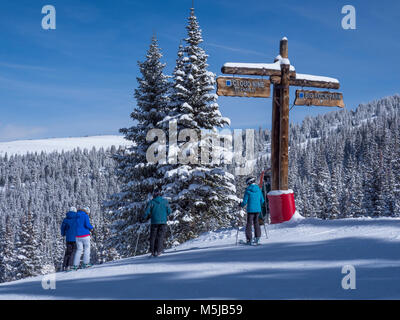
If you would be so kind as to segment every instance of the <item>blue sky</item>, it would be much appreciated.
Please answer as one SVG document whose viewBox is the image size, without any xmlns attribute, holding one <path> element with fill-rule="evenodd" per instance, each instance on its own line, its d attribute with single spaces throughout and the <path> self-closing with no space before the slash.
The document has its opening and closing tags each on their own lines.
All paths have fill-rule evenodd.
<svg viewBox="0 0 400 320">
<path fill-rule="evenodd" d="M 137 61 L 143 59 L 153 33 L 157 35 L 167 64 L 166 72 L 170 73 L 174 66 L 177 48 L 181 39 L 186 37 L 186 25 L 192 0 L 98 0 L 94 1 L 60 0 L 6 0 L 0 2 L 0 141 L 105 134 L 118 134 L 118 129 L 132 124 L 129 115 L 135 105 L 133 94 L 138 74 Z M 279 50 L 279 40 L 285 35 L 289 40 L 289 59 L 298 72 L 339 78 L 347 109 L 354 109 L 359 104 L 400 92 L 400 66 L 398 61 L 400 49 L 400 1 L 394 0 L 369 1 L 365 0 L 333 1 L 299 0 L 268 1 L 254 0 L 195 0 L 196 14 L 203 32 L 203 47 L 209 55 L 209 69 L 219 75 L 221 66 L 226 62 L 272 62 Z M 219 102 L 222 114 L 232 119 L 232 128 L 246 128 L 271 127 L 271 99 L 220 97 Z M 56 8 L 57 30 L 45 30 L 41 29 L 42 7 L 50 3 Z M 345 30 L 341 27 L 342 7 L 349 3 L 356 8 L 357 30 Z M 331 108 L 298 106 L 290 112 L 291 121 L 299 122 L 307 115 L 329 112 Z"/>
</svg>

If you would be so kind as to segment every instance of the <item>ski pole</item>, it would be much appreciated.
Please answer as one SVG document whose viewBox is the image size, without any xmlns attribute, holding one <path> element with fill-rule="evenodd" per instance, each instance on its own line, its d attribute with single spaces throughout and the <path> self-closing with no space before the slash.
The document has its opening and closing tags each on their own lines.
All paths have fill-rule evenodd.
<svg viewBox="0 0 400 320">
<path fill-rule="evenodd" d="M 138 245 L 138 241 L 139 241 L 140 234 L 139 230 L 141 230 L 140 226 L 139 228 L 137 238 L 135 247 L 134 256 L 136 256 L 137 249 Z"/>
<path fill-rule="evenodd" d="M 267 228 L 266 227 L 266 223 L 264 220 L 264 226 L 266 238 L 268 239 Z"/>
<path fill-rule="evenodd" d="M 236 245 L 238 245 L 238 236 L 240 229 L 240 216 L 241 210 L 240 208 L 238 219 L 236 220 L 237 226 L 236 242 Z"/>
<path fill-rule="evenodd" d="M 238 240 L 239 228 L 239 224 L 237 227 L 236 241 L 236 247 L 238 244 Z"/>
</svg>

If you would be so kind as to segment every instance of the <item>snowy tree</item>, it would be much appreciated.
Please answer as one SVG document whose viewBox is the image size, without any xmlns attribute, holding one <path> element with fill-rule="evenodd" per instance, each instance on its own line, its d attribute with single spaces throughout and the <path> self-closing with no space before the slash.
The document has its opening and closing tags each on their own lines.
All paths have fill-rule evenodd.
<svg viewBox="0 0 400 320">
<path fill-rule="evenodd" d="M 330 177 L 329 172 L 326 161 L 325 155 L 321 147 L 316 156 L 316 160 L 315 171 L 313 174 L 314 186 L 316 202 L 313 208 L 317 214 L 318 217 L 325 219 L 330 219 L 330 213 L 328 209 L 329 202 L 330 186 Z"/>
<path fill-rule="evenodd" d="M 16 277 L 16 272 L 15 268 L 16 262 L 15 252 L 13 250 L 14 246 L 11 229 L 9 216 L 5 220 L 5 224 L 3 224 L 0 230 L 0 283 L 14 280 Z"/>
<path fill-rule="evenodd" d="M 177 62 L 174 71 L 170 97 L 169 112 L 162 122 L 164 126 L 173 119 L 176 123 L 177 131 L 183 133 L 185 129 L 192 129 L 195 136 L 195 142 L 186 139 L 190 137 L 179 139 L 177 146 L 182 152 L 186 151 L 193 156 L 191 161 L 162 165 L 158 170 L 164 177 L 163 193 L 170 200 L 174 215 L 174 222 L 171 226 L 173 237 L 169 242 L 181 242 L 196 237 L 199 233 L 230 225 L 230 221 L 233 219 L 232 208 L 237 202 L 234 176 L 222 168 L 220 164 L 209 161 L 211 157 L 202 158 L 199 146 L 211 152 L 216 146 L 212 136 L 213 132 L 229 123 L 229 119 L 223 118 L 220 112 L 215 92 L 215 75 L 207 70 L 208 66 L 207 61 L 208 56 L 199 45 L 203 42 L 201 31 L 192 7 L 186 28 L 188 36 L 185 40 L 185 45 L 179 45 Z M 168 145 L 170 154 L 172 146 Z M 186 150 L 184 147 L 192 143 Z"/>
<path fill-rule="evenodd" d="M 335 169 L 334 168 L 331 174 L 330 186 L 330 190 L 328 190 L 327 201 L 327 216 L 331 219 L 336 219 L 340 217 L 340 213 L 339 208 L 340 205 L 338 199 L 338 186 L 337 179 L 335 171 Z"/>
<path fill-rule="evenodd" d="M 187 56 L 185 60 L 185 88 L 190 92 L 187 103 L 191 108 L 196 129 L 213 129 L 216 127 L 221 127 L 226 124 L 229 124 L 229 120 L 222 117 L 217 102 L 217 96 L 214 92 L 215 88 L 215 74 L 207 70 L 208 65 L 207 60 L 208 56 L 205 52 L 199 45 L 203 42 L 201 30 L 198 23 L 197 18 L 194 13 L 194 8 L 191 8 L 191 13 L 188 19 L 189 22 L 186 28 L 189 36 L 185 39 L 187 44 L 185 48 L 185 52 Z"/>
<path fill-rule="evenodd" d="M 17 277 L 27 277 L 36 275 L 41 273 L 41 267 L 43 266 L 42 253 L 40 250 L 39 235 L 35 223 L 34 218 L 29 205 L 27 215 L 22 219 L 21 224 L 21 231 L 19 235 L 19 239 L 16 244 L 17 252 L 18 265 L 17 266 Z"/>
<path fill-rule="evenodd" d="M 150 196 L 156 186 L 161 184 L 161 177 L 157 172 L 157 164 L 146 161 L 146 153 L 153 141 L 146 140 L 149 130 L 160 128 L 159 123 L 166 115 L 168 100 L 167 94 L 169 86 L 168 78 L 163 72 L 165 65 L 161 61 L 162 55 L 156 38 L 153 37 L 144 62 L 139 62 L 141 77 L 137 77 L 138 87 L 135 91 L 136 107 L 130 116 L 135 122 L 131 128 L 121 128 L 120 132 L 124 134 L 126 139 L 132 142 L 132 146 L 124 150 L 114 156 L 118 164 L 116 172 L 122 184 L 122 191 L 113 195 L 110 202 L 106 204 L 113 216 L 115 223 L 112 244 L 123 256 L 132 255 L 135 249 L 135 241 L 139 235 L 138 231 L 141 225 L 140 220 Z"/>
</svg>

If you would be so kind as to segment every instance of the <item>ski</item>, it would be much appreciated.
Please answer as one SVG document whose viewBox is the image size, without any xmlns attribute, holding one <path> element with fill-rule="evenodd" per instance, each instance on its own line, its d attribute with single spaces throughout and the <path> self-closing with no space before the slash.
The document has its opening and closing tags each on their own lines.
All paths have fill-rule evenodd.
<svg viewBox="0 0 400 320">
<path fill-rule="evenodd" d="M 249 246 L 259 246 L 262 244 L 260 243 L 256 243 L 253 241 L 250 243 L 247 242 L 243 240 L 239 240 L 239 244 Z"/>
</svg>

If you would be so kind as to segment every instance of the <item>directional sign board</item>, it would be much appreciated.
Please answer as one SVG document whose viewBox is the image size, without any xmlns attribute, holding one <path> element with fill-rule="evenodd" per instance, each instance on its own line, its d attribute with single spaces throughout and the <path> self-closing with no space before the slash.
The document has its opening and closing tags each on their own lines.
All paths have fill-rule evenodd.
<svg viewBox="0 0 400 320">
<path fill-rule="evenodd" d="M 261 97 L 266 98 L 270 97 L 270 80 L 252 78 L 230 77 L 217 77 L 217 94 L 220 96 L 227 96 L 250 97 Z"/>
<path fill-rule="evenodd" d="M 316 106 L 320 106 L 339 107 L 344 108 L 343 96 L 342 93 L 333 92 L 325 91 L 316 91 L 300 90 L 296 90 L 296 98 L 294 104 L 297 105 L 304 105 L 309 106 L 313 105 Z"/>
</svg>

